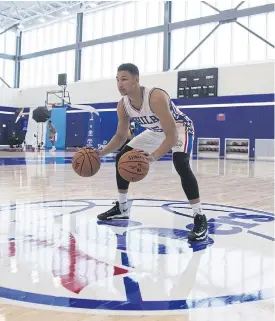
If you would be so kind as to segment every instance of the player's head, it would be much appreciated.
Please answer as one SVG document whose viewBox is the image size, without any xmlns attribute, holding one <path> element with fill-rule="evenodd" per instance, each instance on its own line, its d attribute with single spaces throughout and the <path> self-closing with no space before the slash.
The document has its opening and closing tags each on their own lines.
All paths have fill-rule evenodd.
<svg viewBox="0 0 275 321">
<path fill-rule="evenodd" d="M 50 126 L 52 122 L 50 121 L 52 120 L 48 120 L 48 125 Z"/>
<path fill-rule="evenodd" d="M 137 66 L 131 63 L 126 63 L 120 65 L 117 70 L 117 84 L 119 92 L 124 96 L 129 94 L 139 86 L 139 70 Z"/>
</svg>

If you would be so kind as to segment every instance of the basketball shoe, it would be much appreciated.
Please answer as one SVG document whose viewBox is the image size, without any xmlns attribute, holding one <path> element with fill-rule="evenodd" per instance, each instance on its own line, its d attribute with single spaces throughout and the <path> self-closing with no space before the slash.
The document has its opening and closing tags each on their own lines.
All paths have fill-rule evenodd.
<svg viewBox="0 0 275 321">
<path fill-rule="evenodd" d="M 205 215 L 197 214 L 196 214 L 194 218 L 194 225 L 193 230 L 189 232 L 188 236 L 188 240 L 191 241 L 202 241 L 206 239 L 208 234 L 208 229 L 207 220 Z"/>
<path fill-rule="evenodd" d="M 100 220 L 104 220 L 121 219 L 129 219 L 129 209 L 127 203 L 119 204 L 119 202 L 117 201 L 113 203 L 115 203 L 115 206 L 109 210 L 103 213 L 98 215 L 97 218 Z"/>
</svg>

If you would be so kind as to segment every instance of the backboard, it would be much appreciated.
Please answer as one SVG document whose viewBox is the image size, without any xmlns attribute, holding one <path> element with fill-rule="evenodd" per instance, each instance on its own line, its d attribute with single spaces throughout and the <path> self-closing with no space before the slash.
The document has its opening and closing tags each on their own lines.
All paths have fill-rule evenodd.
<svg viewBox="0 0 275 321">
<path fill-rule="evenodd" d="M 51 105 L 54 104 L 58 106 L 63 106 L 64 104 L 64 91 L 62 90 L 53 90 L 51 91 L 47 91 L 46 102 L 47 105 Z"/>
</svg>

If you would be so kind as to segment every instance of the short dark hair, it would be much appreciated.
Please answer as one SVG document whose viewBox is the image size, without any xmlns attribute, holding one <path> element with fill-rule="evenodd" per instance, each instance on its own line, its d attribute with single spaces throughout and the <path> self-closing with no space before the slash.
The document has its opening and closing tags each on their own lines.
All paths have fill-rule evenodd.
<svg viewBox="0 0 275 321">
<path fill-rule="evenodd" d="M 137 66 L 131 63 L 123 63 L 125 64 L 121 64 L 118 68 L 117 70 L 118 72 L 121 71 L 127 71 L 133 75 L 138 76 L 139 76 L 139 70 Z"/>
</svg>

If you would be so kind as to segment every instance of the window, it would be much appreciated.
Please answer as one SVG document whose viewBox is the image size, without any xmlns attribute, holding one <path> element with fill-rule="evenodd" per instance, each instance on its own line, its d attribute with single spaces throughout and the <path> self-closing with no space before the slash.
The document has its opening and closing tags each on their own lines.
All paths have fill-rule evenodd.
<svg viewBox="0 0 275 321">
<path fill-rule="evenodd" d="M 9 60 L 3 59 L 0 58 L 0 75 L 6 82 L 9 86 L 14 87 L 14 80 L 15 64 L 13 60 Z M 1 80 L 0 83 L 0 87 L 4 87 L 6 86 Z"/>
<path fill-rule="evenodd" d="M 200 67 L 210 67 L 214 65 L 215 63 L 215 36 L 214 36 L 216 31 L 215 30 L 199 48 L 198 50 L 199 54 L 199 61 Z M 208 23 L 210 24 L 205 24 L 200 26 L 200 38 L 201 40 L 205 37 L 215 28 L 216 24 L 217 23 Z"/>
<path fill-rule="evenodd" d="M 23 32 L 22 39 L 22 55 L 35 52 L 41 51 L 63 46 L 69 45 L 75 43 L 76 39 L 76 18 L 70 18 L 70 19 L 58 22 L 45 26 Z"/>
<path fill-rule="evenodd" d="M 117 68 L 121 63 L 130 62 L 134 63 L 140 68 L 140 73 L 149 72 L 155 72 L 162 71 L 163 59 L 163 34 L 160 33 L 117 41 L 104 44 L 96 45 L 91 47 L 83 48 L 82 53 L 82 66 L 81 79 L 86 80 L 92 79 L 115 78 Z"/>
<path fill-rule="evenodd" d="M 232 24 L 225 24 L 223 25 L 222 25 L 217 29 L 213 35 L 215 38 L 215 64 L 218 65 L 227 65 L 231 63 L 231 54 Z"/>
<path fill-rule="evenodd" d="M 267 14 L 267 40 L 268 40 L 274 44 L 274 39 L 275 21 L 275 13 L 274 11 Z M 275 49 L 268 45 L 267 46 L 267 58 L 270 59 L 274 59 L 275 57 L 275 53 L 274 55 Z"/>
<path fill-rule="evenodd" d="M 200 26 L 196 26 L 192 27 L 185 28 L 186 30 L 185 53 L 184 55 L 185 57 L 196 47 L 200 40 L 200 33 L 199 35 L 200 30 Z M 186 61 L 182 66 L 184 68 L 195 68 L 199 67 L 199 50 L 196 50 Z"/>
<path fill-rule="evenodd" d="M 0 35 L 0 53 L 10 54 L 11 55 L 15 55 L 16 51 L 16 33 L 10 30 Z"/>
<path fill-rule="evenodd" d="M 267 45 L 265 42 L 258 38 L 254 35 L 250 33 L 249 34 L 249 59 L 252 61 L 259 61 L 266 60 L 267 56 Z M 260 15 L 250 16 L 249 19 L 249 28 L 260 36 L 264 38 L 265 39 L 267 39 L 267 16 L 266 14 L 262 14 Z"/>
<path fill-rule="evenodd" d="M 234 23 L 232 25 L 232 48 L 231 46 L 232 54 L 232 59 L 231 63 L 240 63 L 248 61 L 248 45 L 249 33 L 245 29 L 238 25 Z M 238 21 L 243 24 L 243 25 L 248 26 L 248 17 L 243 17 L 245 18 L 239 18 Z"/>
<path fill-rule="evenodd" d="M 30 59 L 22 60 L 21 62 L 20 83 L 20 87 L 33 87 L 45 85 L 50 85 L 57 84 L 58 78 L 58 74 L 63 73 L 67 73 L 67 78 L 68 82 L 73 82 L 74 80 L 75 51 L 71 50 L 72 51 L 58 53 Z"/>
<path fill-rule="evenodd" d="M 181 28 L 183 29 L 179 29 L 172 31 L 171 38 L 171 59 L 170 63 L 171 65 L 171 69 L 174 69 L 180 62 L 184 58 L 185 52 L 185 29 L 187 28 Z"/>
<path fill-rule="evenodd" d="M 124 21 L 123 28 L 123 32 L 127 32 L 134 31 L 135 29 L 135 4 L 134 2 L 130 2 L 130 3 L 124 5 L 123 8 L 124 9 L 123 14 L 123 23 Z"/>
<path fill-rule="evenodd" d="M 117 4 L 112 7 L 89 13 L 84 15 L 83 22 L 83 41 L 86 41 L 114 35 L 129 32 L 136 30 L 162 25 L 164 21 L 164 2 L 156 0 L 141 0 L 139 1 L 134 1 L 121 4 Z"/>
</svg>

